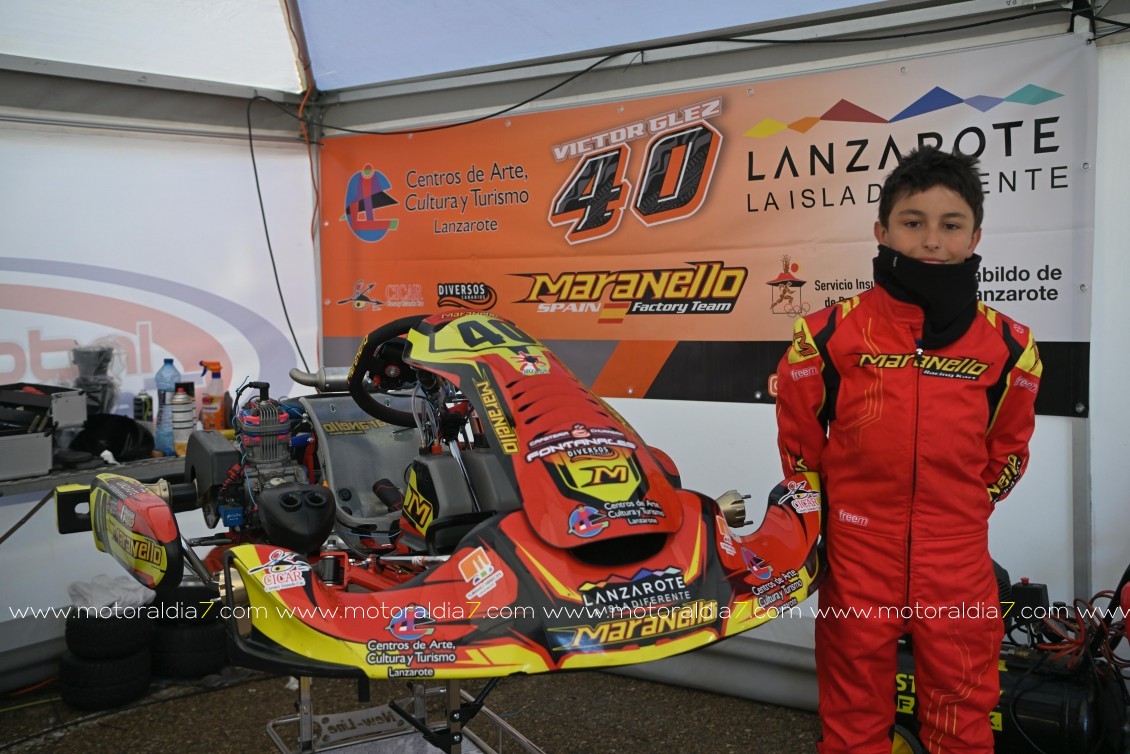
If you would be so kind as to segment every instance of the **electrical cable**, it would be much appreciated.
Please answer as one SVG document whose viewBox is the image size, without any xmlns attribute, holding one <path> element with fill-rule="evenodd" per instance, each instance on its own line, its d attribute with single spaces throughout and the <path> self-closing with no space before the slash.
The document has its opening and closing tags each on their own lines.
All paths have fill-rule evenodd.
<svg viewBox="0 0 1130 754">
<path fill-rule="evenodd" d="M 259 97 L 255 97 L 248 101 L 246 112 L 248 139 L 250 153 L 256 189 L 266 242 L 275 282 L 283 312 L 294 345 L 305 371 L 310 371 L 294 330 L 287 307 L 279 278 L 277 266 L 269 232 L 261 186 L 254 149 L 251 116 L 251 107 Z"/>
<path fill-rule="evenodd" d="M 588 73 L 603 64 L 623 54 L 616 53 L 607 55 L 549 88 L 541 91 L 515 104 L 494 112 L 467 120 L 433 126 L 408 129 L 385 131 L 369 131 L 322 124 L 322 127 L 348 133 L 374 135 L 404 135 L 440 131 L 485 121 L 503 115 L 542 98 Z"/>
<path fill-rule="evenodd" d="M 1027 743 L 1036 754 L 1049 754 L 1036 744 L 1024 729 L 1017 712 L 1017 704 L 1024 694 L 1036 690 L 1048 682 L 1048 679 L 1032 674 L 1048 660 L 1047 655 L 1041 655 L 1037 661 L 1027 668 L 1016 682 L 1007 709 L 1008 713 L 1011 718 L 1012 725 L 1017 732 Z M 1031 676 L 1037 681 L 1035 685 L 1025 690 L 1021 691 L 1022 684 Z"/>
<path fill-rule="evenodd" d="M 840 38 L 826 38 L 795 40 L 753 39 L 738 38 L 715 40 L 751 44 L 821 44 L 829 42 L 843 43 L 860 42 L 887 41 L 933 35 L 984 27 L 1000 23 L 1025 19 L 1048 14 L 1069 14 L 1073 17 L 1082 13 L 1074 10 L 1062 8 L 1053 8 L 1026 12 L 1018 15 L 967 23 L 938 29 L 932 29 L 883 35 L 865 36 L 855 36 Z"/>
<path fill-rule="evenodd" d="M 322 124 L 322 128 L 348 133 L 364 135 L 404 135 L 422 133 L 449 129 L 485 121 L 507 113 L 542 98 L 593 70 L 602 64 L 620 56 L 621 52 L 605 56 L 580 71 L 576 72 L 553 86 L 539 92 L 526 99 L 502 109 L 472 119 L 434 126 L 390 131 L 374 131 Z M 278 103 L 261 95 L 256 95 L 252 100 L 261 100 L 273 105 L 287 115 L 305 124 L 314 125 L 311 121 L 293 113 Z"/>
<path fill-rule="evenodd" d="M 289 4 L 283 1 L 282 5 L 286 18 L 287 25 L 299 57 L 299 61 L 302 66 L 306 88 L 303 98 L 298 107 L 298 115 L 301 116 L 308 102 L 317 90 L 313 83 L 312 67 L 306 47 L 301 41 L 295 28 Z M 306 145 L 314 195 L 314 212 L 312 213 L 310 229 L 311 241 L 315 240 L 320 207 L 320 197 L 319 184 L 316 174 L 312 146 L 307 127 L 307 123 L 303 121 L 301 125 L 303 139 Z"/>
<path fill-rule="evenodd" d="M 51 499 L 54 497 L 54 490 L 52 490 L 34 505 L 31 510 L 18 521 L 0 537 L 0 545 L 13 534 L 25 524 L 42 507 Z"/>
</svg>

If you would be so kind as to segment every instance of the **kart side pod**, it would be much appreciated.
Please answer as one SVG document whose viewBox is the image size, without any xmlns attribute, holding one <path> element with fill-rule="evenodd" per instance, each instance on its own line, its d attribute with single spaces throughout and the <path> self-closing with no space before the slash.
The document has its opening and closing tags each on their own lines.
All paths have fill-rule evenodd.
<svg viewBox="0 0 1130 754">
<path fill-rule="evenodd" d="M 106 473 L 97 475 L 90 490 L 90 522 L 97 548 L 110 554 L 138 582 L 151 589 L 174 587 L 180 582 L 184 569 L 183 552 L 175 516 L 168 503 L 146 485 L 127 477 Z"/>
<path fill-rule="evenodd" d="M 664 538 L 662 549 L 618 564 L 577 556 L 576 551 L 548 544 L 519 512 L 489 517 L 465 535 L 450 554 L 414 556 L 430 568 L 407 581 L 380 587 L 370 566 L 341 559 L 342 579 L 325 580 L 325 568 L 299 553 L 271 544 L 240 544 L 225 552 L 220 593 L 231 614 L 229 628 L 241 656 L 269 667 L 312 674 L 363 675 L 372 678 L 478 678 L 615 666 L 663 659 L 747 631 L 795 608 L 815 590 L 823 573 L 819 545 L 822 504 L 818 476 L 798 473 L 773 487 L 764 519 L 753 532 L 733 531 L 722 509 L 740 529 L 745 526 L 741 494 L 723 495 L 723 505 L 697 492 L 678 490 L 685 512 L 684 525 Z M 374 588 L 346 589 L 342 585 L 367 583 Z M 391 564 L 407 556 L 389 555 Z"/>
</svg>

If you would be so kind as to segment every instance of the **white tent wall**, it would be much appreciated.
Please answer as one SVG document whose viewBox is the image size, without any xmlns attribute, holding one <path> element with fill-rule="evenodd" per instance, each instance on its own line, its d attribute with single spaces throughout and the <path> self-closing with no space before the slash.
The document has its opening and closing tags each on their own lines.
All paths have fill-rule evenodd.
<svg viewBox="0 0 1130 754">
<path fill-rule="evenodd" d="M 271 381 L 277 396 L 293 390 L 286 370 L 300 364 L 286 324 L 271 269 L 246 134 L 238 130 L 247 102 L 161 92 L 139 92 L 135 88 L 7 73 L 2 78 L 0 142 L 0 223 L 4 228 L 0 262 L 0 385 L 17 381 L 63 385 L 70 377 L 69 348 L 110 337 L 125 351 L 124 371 L 120 375 L 123 398 L 144 388 L 154 392 L 153 375 L 164 356 L 174 356 L 186 379 L 200 380 L 199 359 L 223 358 L 232 389 L 246 378 Z M 50 503 L 0 546 L 0 571 L 10 575 L 0 592 L 0 689 L 9 690 L 52 676 L 63 645 L 62 619 L 21 615 L 20 610 L 70 606 L 69 584 L 104 574 L 113 579 L 124 575 L 117 563 L 95 549 L 89 534 L 58 535 Z M 295 133 L 256 131 L 256 163 L 282 289 L 301 349 L 311 364 L 317 364 L 318 290 L 311 226 L 314 211 L 310 157 Z M 0 499 L 0 533 L 9 532 L 47 491 L 25 491 L 6 486 Z M 194 537 L 209 533 L 198 511 L 178 516 L 183 532 Z M 256 108 L 256 123 L 272 123 L 273 115 Z"/>
<path fill-rule="evenodd" d="M 1130 121 L 1130 44 L 1112 44 L 1099 47 L 1099 79 L 1097 177 L 1091 365 L 1091 410 L 1088 432 L 1082 432 L 1077 440 L 1088 444 L 1078 472 L 1089 478 L 1092 521 L 1086 536 L 1091 546 L 1092 589 L 1113 588 L 1130 558 L 1130 523 L 1126 515 L 1128 497 L 1124 472 L 1130 452 L 1130 402 L 1126 399 L 1122 377 L 1130 367 L 1125 323 L 1130 320 L 1130 302 L 1126 293 L 1130 278 L 1130 256 L 1127 252 L 1126 230 L 1123 224 L 1125 198 L 1130 190 L 1130 150 L 1126 149 L 1125 124 Z"/>
</svg>

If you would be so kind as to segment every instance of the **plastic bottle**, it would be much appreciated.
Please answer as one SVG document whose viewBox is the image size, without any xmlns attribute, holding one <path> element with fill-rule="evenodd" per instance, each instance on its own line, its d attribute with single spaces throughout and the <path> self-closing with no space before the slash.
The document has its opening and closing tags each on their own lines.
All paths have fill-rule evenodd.
<svg viewBox="0 0 1130 754">
<path fill-rule="evenodd" d="M 182 377 L 174 365 L 172 358 L 165 358 L 162 366 L 155 375 L 158 403 L 154 449 L 171 456 L 174 452 L 174 444 L 171 401 L 175 391 L 175 384 Z"/>
<path fill-rule="evenodd" d="M 221 363 L 212 361 L 201 361 L 200 363 L 204 368 L 202 375 L 211 372 L 211 376 L 201 398 L 201 425 L 204 430 L 222 430 L 228 428 L 228 420 L 226 414 L 226 408 L 225 393 L 221 373 Z"/>
<path fill-rule="evenodd" d="M 196 422 L 195 411 L 195 400 L 183 388 L 178 387 L 171 401 L 171 409 L 174 444 L 174 451 L 176 455 L 181 457 L 185 456 L 190 435 L 194 431 Z"/>
</svg>

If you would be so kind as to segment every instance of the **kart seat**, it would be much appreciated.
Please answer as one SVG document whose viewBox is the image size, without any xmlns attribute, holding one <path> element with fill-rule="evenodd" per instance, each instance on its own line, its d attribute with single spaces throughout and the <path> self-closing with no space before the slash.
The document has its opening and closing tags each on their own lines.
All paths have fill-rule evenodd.
<svg viewBox="0 0 1130 754">
<path fill-rule="evenodd" d="M 462 452 L 462 458 L 475 491 L 478 502 L 482 510 L 506 513 L 519 509 L 521 505 L 521 500 L 496 454 L 488 448 L 472 448 Z"/>
<path fill-rule="evenodd" d="M 430 554 L 448 554 L 453 551 L 464 535 L 480 522 L 493 515 L 492 511 L 475 509 L 474 498 L 456 459 L 449 453 L 431 455 L 420 455 L 413 460 L 412 469 L 415 492 L 410 488 L 404 504 L 403 514 L 413 523 L 425 531 L 426 548 Z"/>
</svg>

